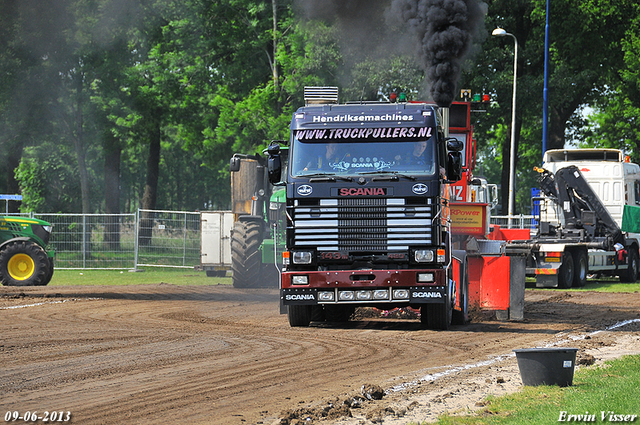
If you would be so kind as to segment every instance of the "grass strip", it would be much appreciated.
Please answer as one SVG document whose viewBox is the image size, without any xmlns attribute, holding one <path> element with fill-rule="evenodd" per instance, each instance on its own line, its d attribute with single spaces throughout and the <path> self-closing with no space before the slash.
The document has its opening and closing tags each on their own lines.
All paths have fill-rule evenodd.
<svg viewBox="0 0 640 425">
<path fill-rule="evenodd" d="M 449 414 L 442 415 L 438 420 L 438 424 L 506 424 L 513 425 L 563 423 L 567 422 L 578 423 L 640 423 L 640 400 L 637 396 L 640 385 L 640 356 L 634 355 L 607 362 L 601 366 L 585 368 L 576 371 L 573 386 L 562 388 L 555 386 L 526 386 L 519 392 L 500 397 L 487 397 L 487 407 L 471 416 L 453 416 Z"/>
<path fill-rule="evenodd" d="M 192 269 L 154 268 L 144 268 L 137 272 L 114 270 L 92 270 L 88 269 L 78 270 L 56 270 L 48 286 L 108 285 L 132 285 L 155 284 L 163 283 L 177 285 L 206 285 L 227 284 L 231 285 L 231 277 L 207 277 L 205 272 Z"/>
</svg>

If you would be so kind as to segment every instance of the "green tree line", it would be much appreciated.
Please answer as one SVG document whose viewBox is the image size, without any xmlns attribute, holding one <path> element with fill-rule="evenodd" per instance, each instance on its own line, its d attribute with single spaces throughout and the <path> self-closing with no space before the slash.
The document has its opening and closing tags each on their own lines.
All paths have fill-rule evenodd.
<svg viewBox="0 0 640 425">
<path fill-rule="evenodd" d="M 230 201 L 228 162 L 233 153 L 260 153 L 271 140 L 287 140 L 291 114 L 301 105 L 304 85 L 338 85 L 341 101 L 385 99 L 392 91 L 407 93 L 410 99 L 429 99 L 429 87 L 415 36 L 401 20 L 389 19 L 398 4 L 414 5 L 420 13 L 456 0 L 382 0 L 378 2 L 313 0 L 0 0 L 0 193 L 23 194 L 23 202 L 10 204 L 11 211 L 117 213 L 145 209 L 228 209 Z M 629 0 L 550 0 L 551 45 L 549 149 L 567 146 L 619 147 L 638 161 L 638 139 L 640 48 L 640 6 Z M 533 166 L 542 163 L 542 100 L 546 4 L 545 0 L 491 0 L 486 3 L 458 0 L 466 5 L 480 6 L 482 22 L 465 59 L 456 89 L 469 88 L 475 93 L 489 93 L 492 100 L 486 112 L 473 115 L 479 148 L 477 173 L 506 188 L 508 184 L 513 66 L 513 40 L 508 37 L 491 37 L 491 30 L 500 26 L 516 36 L 519 43 L 516 136 L 517 199 L 515 212 L 529 213 L 529 189 L 535 185 Z M 505 210 L 507 190 L 502 191 Z"/>
</svg>

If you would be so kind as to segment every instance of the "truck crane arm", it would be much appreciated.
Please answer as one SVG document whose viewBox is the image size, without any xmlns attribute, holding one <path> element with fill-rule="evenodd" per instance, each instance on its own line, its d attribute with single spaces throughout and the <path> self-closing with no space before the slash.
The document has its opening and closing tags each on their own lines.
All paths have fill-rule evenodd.
<svg viewBox="0 0 640 425">
<path fill-rule="evenodd" d="M 587 226 L 595 225 L 596 236 L 607 236 L 615 243 L 625 244 L 624 237 L 621 230 L 608 211 L 576 166 L 567 166 L 556 171 L 555 176 L 550 171 L 538 168 L 534 168 L 540 173 L 539 179 L 542 190 L 555 202 L 560 206 L 565 219 L 566 227 L 583 228 Z M 595 220 L 584 212 L 593 212 Z"/>
</svg>

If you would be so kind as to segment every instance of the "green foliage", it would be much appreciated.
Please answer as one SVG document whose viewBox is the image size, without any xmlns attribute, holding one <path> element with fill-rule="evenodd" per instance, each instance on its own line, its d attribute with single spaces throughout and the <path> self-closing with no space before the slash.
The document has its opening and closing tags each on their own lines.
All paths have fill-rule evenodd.
<svg viewBox="0 0 640 425">
<path fill-rule="evenodd" d="M 290 116 L 301 104 L 304 85 L 339 85 L 341 101 L 383 99 L 392 91 L 408 93 L 410 99 L 424 99 L 424 75 L 399 28 L 386 26 L 382 14 L 366 15 L 376 29 L 359 38 L 339 19 L 326 22 L 301 20 L 291 0 L 278 0 L 276 31 L 274 35 L 272 3 L 255 0 L 202 0 L 138 2 L 67 0 L 52 4 L 26 0 L 0 3 L 0 142 L 0 192 L 21 190 L 26 199 L 23 209 L 42 208 L 76 212 L 86 204 L 93 213 L 106 209 L 108 188 L 116 188 L 117 209 L 128 212 L 139 207 L 150 175 L 150 141 L 159 138 L 157 207 L 172 209 L 223 207 L 229 204 L 228 161 L 233 152 L 258 153 L 273 139 L 287 139 Z M 567 137 L 580 145 L 621 147 L 629 153 L 640 152 L 636 125 L 640 111 L 640 5 L 622 0 L 574 2 L 564 0 L 551 2 L 551 147 L 562 147 Z M 474 115 L 479 150 L 478 173 L 501 185 L 503 194 L 507 187 L 513 71 L 513 39 L 488 35 L 499 25 L 517 37 L 519 43 L 517 112 L 516 213 L 529 213 L 529 188 L 535 184 L 532 168 L 542 162 L 542 106 L 545 0 L 490 1 L 484 34 L 477 40 L 458 87 L 492 95 L 492 103 L 486 113 Z M 586 104 L 595 111 L 586 121 L 582 113 Z M 66 202 L 84 196 L 84 202 Z M 50 172 L 42 182 L 37 177 Z M 64 179 L 64 187 L 54 186 Z"/>
<path fill-rule="evenodd" d="M 42 151 L 49 151 L 46 146 L 38 147 L 29 147 L 25 149 L 24 155 L 16 172 L 16 179 L 21 182 L 21 192 L 23 196 L 22 208 L 23 212 L 40 212 L 44 211 L 59 212 L 65 212 L 70 209 L 81 210 L 81 202 L 79 182 L 77 178 L 77 169 L 72 155 L 62 149 L 55 155 L 48 157 Z M 55 179 L 50 178 L 55 175 Z"/>
</svg>

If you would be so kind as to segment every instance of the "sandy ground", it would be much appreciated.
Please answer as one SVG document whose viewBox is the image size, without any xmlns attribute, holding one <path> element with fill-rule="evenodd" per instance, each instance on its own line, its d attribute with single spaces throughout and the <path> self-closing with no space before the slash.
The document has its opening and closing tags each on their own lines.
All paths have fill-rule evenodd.
<svg viewBox="0 0 640 425">
<path fill-rule="evenodd" d="M 548 346 L 579 347 L 578 359 L 588 363 L 640 351 L 640 295 L 527 290 L 524 322 L 500 322 L 480 313 L 471 324 L 443 332 L 422 330 L 417 320 L 363 319 L 338 326 L 318 326 L 290 329 L 285 315 L 278 314 L 278 297 L 276 289 L 235 289 L 227 285 L 179 286 L 160 284 L 137 286 L 46 287 L 0 288 L 0 416 L 8 411 L 71 412 L 72 424 L 288 424 L 305 423 L 350 424 L 373 423 L 395 424 L 433 420 L 443 412 L 466 412 L 481 408 L 487 394 L 499 395 L 516 390 L 522 386 L 512 349 Z"/>
</svg>

